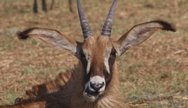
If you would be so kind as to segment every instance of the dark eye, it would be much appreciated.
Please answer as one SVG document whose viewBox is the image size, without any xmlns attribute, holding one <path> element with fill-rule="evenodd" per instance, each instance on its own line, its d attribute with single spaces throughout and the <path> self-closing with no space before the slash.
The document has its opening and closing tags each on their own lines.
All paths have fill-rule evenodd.
<svg viewBox="0 0 188 108">
<path fill-rule="evenodd" d="M 84 53 L 81 53 L 81 58 L 86 59 L 86 57 Z"/>
<path fill-rule="evenodd" d="M 83 50 L 81 50 L 80 54 L 80 58 L 84 59 L 83 58 L 85 59 L 86 57 Z"/>
<path fill-rule="evenodd" d="M 111 57 L 116 57 L 116 53 L 115 49 L 112 49 L 110 56 Z"/>
</svg>

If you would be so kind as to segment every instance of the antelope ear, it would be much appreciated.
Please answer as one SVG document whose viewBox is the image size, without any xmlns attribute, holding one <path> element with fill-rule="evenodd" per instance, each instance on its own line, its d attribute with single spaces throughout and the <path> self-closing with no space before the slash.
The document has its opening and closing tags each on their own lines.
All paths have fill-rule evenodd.
<svg viewBox="0 0 188 108">
<path fill-rule="evenodd" d="M 77 45 L 76 41 L 73 41 L 65 37 L 65 35 L 64 35 L 58 31 L 53 29 L 39 28 L 30 28 L 23 31 L 24 32 L 19 32 L 18 34 L 18 38 L 21 39 L 28 39 L 26 38 L 31 37 L 38 40 L 38 39 L 43 41 L 47 43 L 60 49 L 65 49 L 69 51 L 75 55 L 76 55 L 78 50 L 77 49 Z"/>
<path fill-rule="evenodd" d="M 171 31 L 175 32 L 176 30 L 176 28 L 171 24 L 165 21 L 157 20 L 155 21 L 146 22 L 141 24 L 136 25 L 132 28 L 126 33 L 117 41 L 116 46 L 117 55 L 122 55 L 125 51 L 131 47 L 135 46 L 140 44 L 150 37 L 153 33 L 159 29 L 165 30 L 167 31 Z"/>
</svg>

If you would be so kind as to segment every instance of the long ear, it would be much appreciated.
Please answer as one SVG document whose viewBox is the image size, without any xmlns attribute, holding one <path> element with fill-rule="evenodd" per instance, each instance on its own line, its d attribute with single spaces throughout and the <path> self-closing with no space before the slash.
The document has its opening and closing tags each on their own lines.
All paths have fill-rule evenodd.
<svg viewBox="0 0 188 108">
<path fill-rule="evenodd" d="M 132 28 L 120 38 L 117 42 L 117 44 L 116 48 L 118 55 L 120 55 L 124 53 L 125 51 L 131 47 L 138 45 L 143 42 L 150 37 L 153 33 L 159 29 L 165 30 L 167 31 L 171 31 L 175 32 L 176 31 L 175 27 L 171 24 L 165 21 L 157 20 L 156 21 L 152 21 L 136 25 Z"/>
<path fill-rule="evenodd" d="M 76 55 L 77 53 L 77 46 L 76 42 L 66 38 L 63 34 L 58 31 L 53 29 L 39 28 L 32 28 L 28 29 L 23 31 L 24 32 L 19 32 L 18 34 L 18 38 L 23 39 L 27 39 L 28 37 L 32 37 L 32 38 L 41 40 L 49 44 L 61 49 L 65 49 L 70 51 L 71 52 Z"/>
</svg>

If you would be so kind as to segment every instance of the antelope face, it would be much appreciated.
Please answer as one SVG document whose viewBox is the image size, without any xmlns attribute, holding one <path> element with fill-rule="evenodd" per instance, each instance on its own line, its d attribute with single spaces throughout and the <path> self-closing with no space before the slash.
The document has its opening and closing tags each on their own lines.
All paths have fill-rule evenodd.
<svg viewBox="0 0 188 108">
<path fill-rule="evenodd" d="M 110 38 L 106 36 L 101 36 L 97 37 L 90 37 L 86 39 L 82 47 L 82 51 L 81 58 L 82 63 L 85 70 L 84 75 L 84 89 L 83 94 L 86 99 L 90 101 L 94 101 L 101 95 L 105 92 L 106 87 L 109 83 L 111 81 L 113 65 L 115 61 L 116 56 L 115 53 L 116 53 L 112 43 L 111 38 Z"/>
<path fill-rule="evenodd" d="M 133 26 L 128 32 L 123 35 L 116 41 L 111 41 L 111 35 L 112 19 L 117 1 L 118 0 L 114 0 L 102 29 L 101 35 L 94 37 L 91 32 L 89 25 L 85 17 L 82 9 L 79 0 L 77 0 L 78 10 L 80 21 L 81 27 L 83 32 L 84 42 L 80 43 L 69 39 L 59 31 L 53 29 L 37 28 L 31 28 L 19 33 L 19 38 L 25 39 L 29 36 L 34 38 L 39 39 L 60 49 L 65 49 L 69 51 L 73 54 L 82 62 L 84 69 L 83 73 L 84 75 L 83 82 L 84 80 L 83 87 L 83 95 L 87 101 L 92 102 L 96 101 L 106 90 L 108 85 L 112 79 L 113 73 L 113 69 L 116 56 L 120 56 L 128 49 L 134 46 L 138 45 L 143 42 L 151 36 L 156 30 L 160 29 L 170 31 L 175 31 L 174 26 L 169 23 L 165 21 L 158 20 L 147 22 Z"/>
</svg>

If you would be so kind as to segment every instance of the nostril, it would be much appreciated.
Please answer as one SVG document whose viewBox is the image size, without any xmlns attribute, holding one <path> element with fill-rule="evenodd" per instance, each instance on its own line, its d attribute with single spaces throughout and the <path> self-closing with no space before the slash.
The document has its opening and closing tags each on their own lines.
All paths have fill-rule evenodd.
<svg viewBox="0 0 188 108">
<path fill-rule="evenodd" d="M 92 88 L 97 91 L 98 91 L 104 86 L 104 82 L 100 83 L 94 83 L 90 82 L 90 84 L 91 88 Z"/>
</svg>

